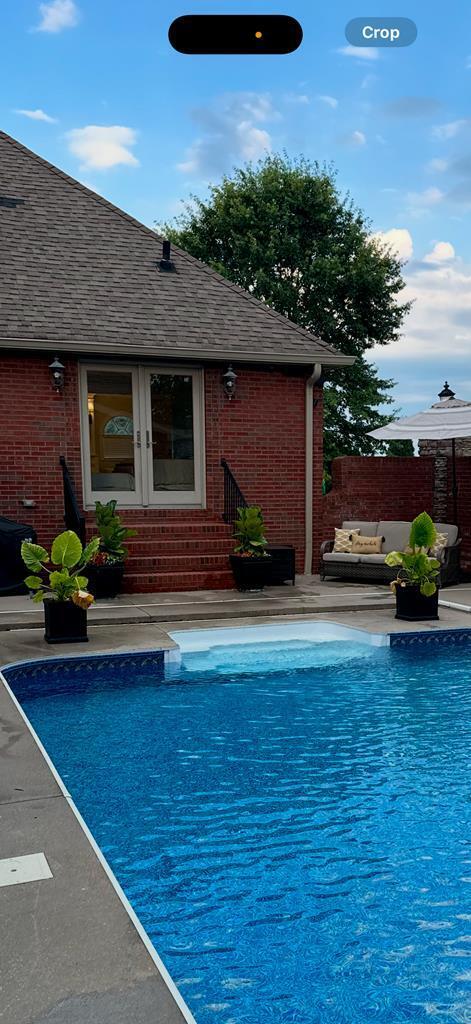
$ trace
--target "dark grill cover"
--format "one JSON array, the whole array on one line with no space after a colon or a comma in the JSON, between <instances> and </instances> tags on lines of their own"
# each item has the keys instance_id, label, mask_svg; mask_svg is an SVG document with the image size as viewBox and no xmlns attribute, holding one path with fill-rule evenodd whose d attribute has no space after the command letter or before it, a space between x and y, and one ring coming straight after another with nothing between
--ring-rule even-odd
<instances>
[{"instance_id":1,"label":"dark grill cover","mask_svg":"<svg viewBox=\"0 0 471 1024\"><path fill-rule=\"evenodd\" d=\"M12 521L0 516L0 592L26 592L23 581L28 571L21 558L21 545L24 540L31 540L35 542L37 538L34 529L30 526Z\"/></svg>"}]
</instances>

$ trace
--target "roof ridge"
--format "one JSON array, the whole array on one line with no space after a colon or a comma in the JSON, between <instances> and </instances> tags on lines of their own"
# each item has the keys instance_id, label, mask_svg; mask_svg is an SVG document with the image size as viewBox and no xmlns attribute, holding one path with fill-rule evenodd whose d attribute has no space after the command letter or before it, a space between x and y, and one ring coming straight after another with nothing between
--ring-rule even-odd
<instances>
[{"instance_id":1,"label":"roof ridge","mask_svg":"<svg viewBox=\"0 0 471 1024\"><path fill-rule=\"evenodd\" d=\"M45 166L57 176L66 181L68 185L83 193L111 212L118 215L128 223L156 241L163 242L163 237L156 232L98 193L94 191L11 136L0 130L0 138L19 150L34 161ZM320 344L327 354L341 355L341 352L306 329L253 296L245 289L226 278L207 264L193 256L185 250L175 245L174 249L181 258L196 265L203 271L231 290L235 291L247 301L268 313L278 321L289 326L292 330L311 341Z\"/></svg>"}]
</instances>

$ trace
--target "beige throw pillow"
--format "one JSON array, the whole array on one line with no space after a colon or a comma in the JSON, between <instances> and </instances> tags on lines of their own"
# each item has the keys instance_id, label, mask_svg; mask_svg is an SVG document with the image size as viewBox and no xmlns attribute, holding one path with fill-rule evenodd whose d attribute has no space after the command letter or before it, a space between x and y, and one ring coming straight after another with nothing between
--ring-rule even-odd
<instances>
[{"instance_id":1,"label":"beige throw pillow","mask_svg":"<svg viewBox=\"0 0 471 1024\"><path fill-rule=\"evenodd\" d=\"M334 552L343 553L351 553L352 549L352 536L360 533L359 529L349 530L335 528L335 538L333 550Z\"/></svg>"},{"instance_id":2,"label":"beige throw pillow","mask_svg":"<svg viewBox=\"0 0 471 1024\"><path fill-rule=\"evenodd\" d=\"M352 546L351 551L355 554L381 554L383 538L381 536L375 537L370 537L355 535L352 539Z\"/></svg>"},{"instance_id":3,"label":"beige throw pillow","mask_svg":"<svg viewBox=\"0 0 471 1024\"><path fill-rule=\"evenodd\" d=\"M448 540L448 533L441 533L437 531L436 538L434 543L431 547L428 554L432 557L440 559L443 554L444 550L447 546Z\"/></svg>"}]
</instances>

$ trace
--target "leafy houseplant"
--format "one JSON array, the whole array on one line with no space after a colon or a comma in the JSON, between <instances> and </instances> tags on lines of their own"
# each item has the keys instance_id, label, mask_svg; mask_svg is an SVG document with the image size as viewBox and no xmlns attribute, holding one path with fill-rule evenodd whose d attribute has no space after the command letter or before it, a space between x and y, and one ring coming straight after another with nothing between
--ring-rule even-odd
<instances>
[{"instance_id":1,"label":"leafy houseplant","mask_svg":"<svg viewBox=\"0 0 471 1024\"><path fill-rule=\"evenodd\" d=\"M22 559L27 567L33 574L25 578L25 584L32 593L35 604L44 601L45 623L45 638L48 643L87 641L87 609L94 599L87 589L89 579L81 574L98 549L99 538L94 538L84 549L78 535L72 531L67 530L57 536L53 542L50 555L44 547L29 541L24 541L21 548Z\"/></svg>"},{"instance_id":2,"label":"leafy houseplant","mask_svg":"<svg viewBox=\"0 0 471 1024\"><path fill-rule=\"evenodd\" d=\"M237 541L234 552L230 557L230 561L236 585L239 590L262 590L270 578L272 558L266 551L267 541L264 535L264 522L262 513L259 505L237 508L237 518L234 524L235 537Z\"/></svg>"},{"instance_id":3,"label":"leafy houseplant","mask_svg":"<svg viewBox=\"0 0 471 1024\"><path fill-rule=\"evenodd\" d=\"M128 553L125 542L128 538L136 535L136 530L123 526L120 516L116 512L117 501L113 499L103 505L99 500L95 504L95 518L99 536L99 547L91 562L89 573L89 588L96 598L115 597L121 588L125 563Z\"/></svg>"},{"instance_id":4,"label":"leafy houseplant","mask_svg":"<svg viewBox=\"0 0 471 1024\"><path fill-rule=\"evenodd\" d=\"M412 621L438 619L438 598L440 562L437 558L430 557L428 552L436 540L436 529L429 515L424 512L415 518L411 525L408 548L404 552L393 551L386 556L385 561L388 566L397 568L397 578L390 584L396 596L396 618Z\"/></svg>"}]
</instances>

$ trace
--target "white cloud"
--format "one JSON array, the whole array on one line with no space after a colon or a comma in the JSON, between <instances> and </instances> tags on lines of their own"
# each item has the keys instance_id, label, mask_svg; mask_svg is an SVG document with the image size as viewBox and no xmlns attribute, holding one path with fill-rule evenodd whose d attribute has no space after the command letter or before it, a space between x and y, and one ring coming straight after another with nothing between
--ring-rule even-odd
<instances>
[{"instance_id":1,"label":"white cloud","mask_svg":"<svg viewBox=\"0 0 471 1024\"><path fill-rule=\"evenodd\" d=\"M424 257L424 263L441 264L455 259L455 251L453 245L448 242L439 241L435 243L431 252Z\"/></svg>"},{"instance_id":2,"label":"white cloud","mask_svg":"<svg viewBox=\"0 0 471 1024\"><path fill-rule=\"evenodd\" d=\"M366 137L363 131L355 130L344 137L343 141L353 146L358 147L363 147L366 143Z\"/></svg>"},{"instance_id":3,"label":"white cloud","mask_svg":"<svg viewBox=\"0 0 471 1024\"><path fill-rule=\"evenodd\" d=\"M402 337L397 343L372 350L372 359L408 364L415 359L424 360L429 367L433 363L443 365L444 352L448 361L468 358L471 344L471 265L457 258L450 242L436 242L431 252L421 261L410 265L405 274L406 286L399 296L399 301L413 300L412 309L404 324Z\"/></svg>"},{"instance_id":4,"label":"white cloud","mask_svg":"<svg viewBox=\"0 0 471 1024\"><path fill-rule=\"evenodd\" d=\"M455 121L436 126L433 130L433 137L441 141L446 141L455 137L470 123L468 119L460 119Z\"/></svg>"},{"instance_id":5,"label":"white cloud","mask_svg":"<svg viewBox=\"0 0 471 1024\"><path fill-rule=\"evenodd\" d=\"M210 107L200 108L192 112L193 119L202 127L202 133L187 149L184 160L177 165L177 169L184 174L203 177L222 173L229 165L242 161L256 161L272 150L272 137L264 124L279 120L280 114L273 106L270 94L239 93L222 96Z\"/></svg>"},{"instance_id":6,"label":"white cloud","mask_svg":"<svg viewBox=\"0 0 471 1024\"><path fill-rule=\"evenodd\" d=\"M382 232L377 232L370 237L381 243L384 247L393 251L394 255L398 256L401 261L406 261L410 260L413 254L413 242L412 237L408 229L402 228L395 228Z\"/></svg>"},{"instance_id":7,"label":"white cloud","mask_svg":"<svg viewBox=\"0 0 471 1024\"><path fill-rule=\"evenodd\" d=\"M448 168L448 161L444 159L434 158L429 161L426 166L427 172L432 173L441 173L445 172Z\"/></svg>"},{"instance_id":8,"label":"white cloud","mask_svg":"<svg viewBox=\"0 0 471 1024\"><path fill-rule=\"evenodd\" d=\"M424 215L432 208L441 202L444 198L444 194L438 187L432 186L421 192L409 192L407 195L408 210L409 214L415 217L419 217Z\"/></svg>"},{"instance_id":9,"label":"white cloud","mask_svg":"<svg viewBox=\"0 0 471 1024\"><path fill-rule=\"evenodd\" d=\"M81 160L81 169L90 169L105 170L121 164L137 166L139 162L129 148L136 144L137 134L134 129L122 126L102 126L90 125L85 127L71 130L67 134L70 152Z\"/></svg>"},{"instance_id":10,"label":"white cloud","mask_svg":"<svg viewBox=\"0 0 471 1024\"><path fill-rule=\"evenodd\" d=\"M339 103L338 99L329 95L317 95L316 99L321 102L333 109L335 109L338 107Z\"/></svg>"},{"instance_id":11,"label":"white cloud","mask_svg":"<svg viewBox=\"0 0 471 1024\"><path fill-rule=\"evenodd\" d=\"M44 122L49 123L57 123L57 119L50 116L41 109L39 108L34 110L22 109L16 109L13 113L24 116L32 120Z\"/></svg>"},{"instance_id":12,"label":"white cloud","mask_svg":"<svg viewBox=\"0 0 471 1024\"><path fill-rule=\"evenodd\" d=\"M289 93L284 96L285 103L286 102L299 105L308 105L310 102L309 96L305 94L299 93Z\"/></svg>"},{"instance_id":13,"label":"white cloud","mask_svg":"<svg viewBox=\"0 0 471 1024\"><path fill-rule=\"evenodd\" d=\"M52 33L59 33L64 29L76 27L80 19L80 13L74 1L75 0L50 0L50 2L40 3L39 9L41 20L37 27L37 31Z\"/></svg>"},{"instance_id":14,"label":"white cloud","mask_svg":"<svg viewBox=\"0 0 471 1024\"><path fill-rule=\"evenodd\" d=\"M379 57L378 49L373 47L356 47L348 44L347 46L339 48L336 52L348 57L353 57L365 61L376 61Z\"/></svg>"}]
</instances>

